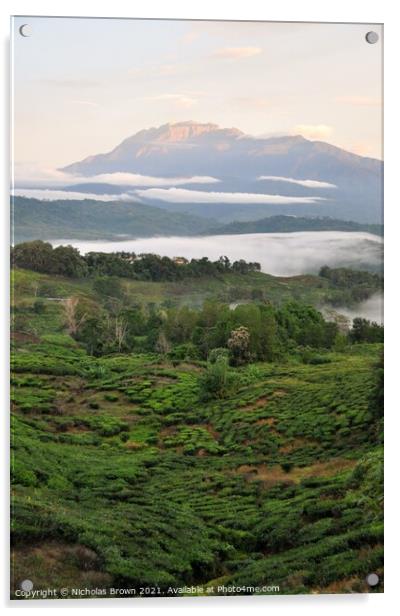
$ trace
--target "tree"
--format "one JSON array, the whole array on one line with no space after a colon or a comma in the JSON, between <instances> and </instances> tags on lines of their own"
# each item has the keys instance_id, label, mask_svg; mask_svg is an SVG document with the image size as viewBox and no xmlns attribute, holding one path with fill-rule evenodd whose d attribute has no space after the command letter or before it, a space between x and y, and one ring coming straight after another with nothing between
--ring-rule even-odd
<instances>
[{"instance_id":1,"label":"tree","mask_svg":"<svg viewBox=\"0 0 400 616\"><path fill-rule=\"evenodd\" d=\"M379 361L375 364L374 369L374 382L372 392L371 394L369 407L374 416L378 418L383 417L384 411L384 359L383 354Z\"/></svg>"},{"instance_id":2,"label":"tree","mask_svg":"<svg viewBox=\"0 0 400 616\"><path fill-rule=\"evenodd\" d=\"M39 240L29 242L25 242L17 245L12 249L12 263L18 267L29 269L40 272L49 272L52 263L53 253L53 249L50 243Z\"/></svg>"},{"instance_id":3,"label":"tree","mask_svg":"<svg viewBox=\"0 0 400 616\"><path fill-rule=\"evenodd\" d=\"M52 269L50 273L58 274L71 277L76 277L78 278L83 277L87 274L88 270L85 260L80 255L79 251L71 246L59 246L53 250L52 261Z\"/></svg>"},{"instance_id":4,"label":"tree","mask_svg":"<svg viewBox=\"0 0 400 616\"><path fill-rule=\"evenodd\" d=\"M186 306L182 306L180 309L172 308L167 311L165 324L164 326L165 332L169 340L178 344L186 342L190 340L192 334L198 318L198 314Z\"/></svg>"},{"instance_id":5,"label":"tree","mask_svg":"<svg viewBox=\"0 0 400 616\"><path fill-rule=\"evenodd\" d=\"M39 240L18 244L12 251L12 261L16 266L44 273L57 274L72 277L82 277L87 275L88 271L88 267L84 258L80 255L79 251L71 246L59 246L54 249L50 243Z\"/></svg>"},{"instance_id":6,"label":"tree","mask_svg":"<svg viewBox=\"0 0 400 616\"><path fill-rule=\"evenodd\" d=\"M124 289L120 280L120 279L114 276L99 276L94 279L93 286L94 291L100 295L104 299L114 298L118 299L122 299L124 296Z\"/></svg>"},{"instance_id":7,"label":"tree","mask_svg":"<svg viewBox=\"0 0 400 616\"><path fill-rule=\"evenodd\" d=\"M244 326L240 326L240 327L232 331L229 339L227 344L230 351L233 365L238 365L246 363L250 360L250 334L248 329Z\"/></svg>"},{"instance_id":8,"label":"tree","mask_svg":"<svg viewBox=\"0 0 400 616\"><path fill-rule=\"evenodd\" d=\"M260 308L261 321L260 324L258 358L261 360L273 361L279 353L278 328L274 312L271 306L263 305Z\"/></svg>"},{"instance_id":9,"label":"tree","mask_svg":"<svg viewBox=\"0 0 400 616\"><path fill-rule=\"evenodd\" d=\"M367 342L372 343L379 342L383 342L384 330L383 326L376 323L377 322L372 322L364 318L358 317L353 320L353 324L352 328L349 333L350 340L356 343Z\"/></svg>"},{"instance_id":10,"label":"tree","mask_svg":"<svg viewBox=\"0 0 400 616\"><path fill-rule=\"evenodd\" d=\"M71 296L63 301L63 307L67 330L70 335L75 336L82 325L86 319L86 314L78 315L79 298L75 296Z\"/></svg>"},{"instance_id":11,"label":"tree","mask_svg":"<svg viewBox=\"0 0 400 616\"><path fill-rule=\"evenodd\" d=\"M325 321L321 313L311 306L298 302L292 301L279 308L276 312L277 321L280 329L280 335L286 346L290 346L292 340L298 345L305 346L309 346L313 348L330 348L333 346L338 328L335 323L329 323Z\"/></svg>"},{"instance_id":12,"label":"tree","mask_svg":"<svg viewBox=\"0 0 400 616\"><path fill-rule=\"evenodd\" d=\"M229 369L227 357L220 356L214 363L208 363L205 373L199 378L200 398L204 400L215 398L217 399L224 398L233 393L238 383L238 379Z\"/></svg>"},{"instance_id":13,"label":"tree","mask_svg":"<svg viewBox=\"0 0 400 616\"><path fill-rule=\"evenodd\" d=\"M164 332L161 330L158 337L155 347L157 352L163 355L167 354L170 350L171 347Z\"/></svg>"},{"instance_id":14,"label":"tree","mask_svg":"<svg viewBox=\"0 0 400 616\"><path fill-rule=\"evenodd\" d=\"M99 314L94 314L86 319L79 328L75 336L76 339L84 344L89 354L99 356L104 352L108 336L108 326L102 314L98 313Z\"/></svg>"},{"instance_id":15,"label":"tree","mask_svg":"<svg viewBox=\"0 0 400 616\"><path fill-rule=\"evenodd\" d=\"M250 303L238 305L233 312L232 317L235 325L247 327L250 335L250 352L251 356L263 360L271 360L275 358L278 349L277 326L273 308L267 305Z\"/></svg>"},{"instance_id":16,"label":"tree","mask_svg":"<svg viewBox=\"0 0 400 616\"><path fill-rule=\"evenodd\" d=\"M128 327L128 323L121 317L115 316L115 339L119 353L120 353L125 342Z\"/></svg>"}]
</instances>

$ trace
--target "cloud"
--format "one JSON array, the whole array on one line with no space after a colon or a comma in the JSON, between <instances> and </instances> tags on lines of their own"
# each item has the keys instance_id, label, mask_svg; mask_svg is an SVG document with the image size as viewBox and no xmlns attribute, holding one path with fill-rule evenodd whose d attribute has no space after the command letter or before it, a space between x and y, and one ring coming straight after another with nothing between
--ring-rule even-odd
<instances>
[{"instance_id":1,"label":"cloud","mask_svg":"<svg viewBox=\"0 0 400 616\"><path fill-rule=\"evenodd\" d=\"M268 180L281 182L285 182L300 185L309 188L337 188L337 185L326 182L319 181L315 180L308 180L310 179L303 180L285 177L275 176L260 176L256 179L261 180Z\"/></svg>"},{"instance_id":2,"label":"cloud","mask_svg":"<svg viewBox=\"0 0 400 616\"><path fill-rule=\"evenodd\" d=\"M335 101L341 103L357 106L378 106L382 103L381 99L372 97L364 96L355 96L349 95L351 96L340 96L335 98Z\"/></svg>"},{"instance_id":3,"label":"cloud","mask_svg":"<svg viewBox=\"0 0 400 616\"><path fill-rule=\"evenodd\" d=\"M300 124L295 126L294 130L295 134L299 134L309 139L326 139L332 134L334 130L332 126L320 124L321 125L310 125Z\"/></svg>"},{"instance_id":4,"label":"cloud","mask_svg":"<svg viewBox=\"0 0 400 616\"><path fill-rule=\"evenodd\" d=\"M171 102L176 106L180 108L184 108L185 109L190 108L197 104L198 100L194 98L185 94L163 94L155 96L146 97L142 100L154 101Z\"/></svg>"},{"instance_id":5,"label":"cloud","mask_svg":"<svg viewBox=\"0 0 400 616\"><path fill-rule=\"evenodd\" d=\"M189 184L208 184L219 183L219 179L209 176L172 177L170 178L149 176L124 172L107 173L89 176L72 175L56 169L31 165L17 165L15 172L15 184L21 188L21 185L29 185L30 188L46 185L48 187L58 187L67 185L72 182L76 184L81 183L104 183L119 186L173 186Z\"/></svg>"},{"instance_id":6,"label":"cloud","mask_svg":"<svg viewBox=\"0 0 400 616\"><path fill-rule=\"evenodd\" d=\"M219 49L214 52L211 57L222 59L239 59L251 57L262 53L262 48L251 46L247 46L245 47L227 47Z\"/></svg>"},{"instance_id":7,"label":"cloud","mask_svg":"<svg viewBox=\"0 0 400 616\"><path fill-rule=\"evenodd\" d=\"M84 100L71 100L72 105L73 104L90 107L95 107L95 108L100 106L99 104L92 101Z\"/></svg>"},{"instance_id":8,"label":"cloud","mask_svg":"<svg viewBox=\"0 0 400 616\"><path fill-rule=\"evenodd\" d=\"M384 320L384 305L383 301L384 299L382 294L379 293L372 296L367 300L360 303L355 307L350 309L350 308L343 306L335 307L335 312L339 313L347 317L352 321L355 317L360 317L383 324Z\"/></svg>"},{"instance_id":9,"label":"cloud","mask_svg":"<svg viewBox=\"0 0 400 616\"><path fill-rule=\"evenodd\" d=\"M137 190L136 194L143 198L156 199L169 202L184 203L201 203L264 204L314 204L325 199L317 197L302 197L248 193L210 192L173 188L166 189L158 188L153 188L142 190Z\"/></svg>"},{"instance_id":10,"label":"cloud","mask_svg":"<svg viewBox=\"0 0 400 616\"><path fill-rule=\"evenodd\" d=\"M45 183L51 186L63 185L71 177L55 168L49 166L31 163L16 163L14 166L14 174L13 181L14 185L30 184L32 187L41 183Z\"/></svg>"},{"instance_id":11,"label":"cloud","mask_svg":"<svg viewBox=\"0 0 400 616\"><path fill-rule=\"evenodd\" d=\"M367 262L373 264L377 269L382 263L382 239L366 233L338 232L320 232L310 232L232 235L196 237L156 237L114 242L69 241L73 245L79 248L82 253L97 250L112 252L124 250L139 253L154 253L171 257L180 255L189 259L207 257L212 260L218 259L220 255L227 255L232 261L242 259L259 262L263 271L277 276L290 276L308 273L317 273L323 264L332 267L350 267L357 269ZM362 315L361 310L356 316ZM338 312L342 312L339 307Z\"/></svg>"},{"instance_id":12,"label":"cloud","mask_svg":"<svg viewBox=\"0 0 400 616\"><path fill-rule=\"evenodd\" d=\"M105 183L117 185L142 186L172 186L188 184L208 184L217 183L221 180L210 176L199 176L167 178L120 172L115 173L101 174L96 176L81 178L82 181L98 183Z\"/></svg>"},{"instance_id":13,"label":"cloud","mask_svg":"<svg viewBox=\"0 0 400 616\"><path fill-rule=\"evenodd\" d=\"M128 193L118 194L103 195L71 191L67 191L50 189L15 189L11 191L14 196L19 196L38 199L47 201L62 200L80 200L87 199L101 201L135 201L134 197Z\"/></svg>"}]
</instances>

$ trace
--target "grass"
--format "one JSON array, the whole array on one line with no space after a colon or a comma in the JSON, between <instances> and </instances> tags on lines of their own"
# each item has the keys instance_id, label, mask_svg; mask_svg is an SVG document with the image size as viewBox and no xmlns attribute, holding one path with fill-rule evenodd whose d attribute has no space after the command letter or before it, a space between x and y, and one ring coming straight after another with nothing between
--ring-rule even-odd
<instances>
[{"instance_id":1,"label":"grass","mask_svg":"<svg viewBox=\"0 0 400 616\"><path fill-rule=\"evenodd\" d=\"M171 302L177 305L201 306L206 298L215 298L225 302L252 301L254 293L268 300L277 303L292 299L302 300L317 306L335 297L336 291L326 279L313 275L301 275L284 278L258 272L251 272L244 275L233 272L215 277L207 277L196 279L188 279L177 282L151 282L123 279L124 290L129 300L139 303L154 303ZM26 270L14 269L12 273L13 297L13 305L21 309L31 307L37 299L43 299L47 310L53 310L54 297L61 299L73 295L80 294L92 300L99 300L93 288L93 279L73 279L47 275Z\"/></svg>"}]
</instances>

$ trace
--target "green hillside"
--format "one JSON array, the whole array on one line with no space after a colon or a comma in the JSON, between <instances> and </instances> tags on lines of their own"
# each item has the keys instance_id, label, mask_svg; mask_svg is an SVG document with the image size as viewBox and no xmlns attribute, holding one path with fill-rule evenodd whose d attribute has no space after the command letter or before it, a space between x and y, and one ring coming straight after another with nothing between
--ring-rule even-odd
<instances>
[{"instance_id":1,"label":"green hillside","mask_svg":"<svg viewBox=\"0 0 400 616\"><path fill-rule=\"evenodd\" d=\"M291 232L314 231L331 231L366 232L378 235L383 235L383 225L375 224L364 224L351 221L342 220L326 217L309 217L287 216L283 215L281 216L273 216L252 221L244 222L237 221L218 227L214 231L215 234L235 234L258 233L276 233Z\"/></svg>"},{"instance_id":2,"label":"green hillside","mask_svg":"<svg viewBox=\"0 0 400 616\"><path fill-rule=\"evenodd\" d=\"M301 231L363 231L378 235L383 235L383 225L364 224L325 217L321 218L286 216L273 216L265 218L258 219L245 222L238 221L223 225L212 217L212 211L207 217L188 213L183 206L181 212L139 203L123 201L73 200L58 200L50 201L21 197L13 197L12 203L14 243L35 239L110 239L115 239L175 235L179 236L260 233L281 233Z\"/></svg>"},{"instance_id":3,"label":"green hillside","mask_svg":"<svg viewBox=\"0 0 400 616\"><path fill-rule=\"evenodd\" d=\"M58 200L50 201L19 197L12 197L13 229L15 243L36 238L43 239L119 239L123 236L130 237L146 237L160 235L195 235L206 231L215 225L212 220L208 220L185 213L170 212L154 207L133 202L120 201L76 200Z\"/></svg>"},{"instance_id":4,"label":"green hillside","mask_svg":"<svg viewBox=\"0 0 400 616\"><path fill-rule=\"evenodd\" d=\"M27 577L38 588L82 588L134 588L138 596L186 594L231 594L231 586L248 587L241 594L381 592L383 585L367 587L365 576L375 571L383 580L381 351L381 329L364 322L351 333L342 333L309 304L317 305L347 285L358 289L367 274L326 268L321 276L277 278L256 272L228 272L212 276L158 282L106 276L63 276L16 268L13 272L12 399L12 480L13 556L12 593ZM249 293L247 305L228 304L230 295Z\"/></svg>"}]
</instances>

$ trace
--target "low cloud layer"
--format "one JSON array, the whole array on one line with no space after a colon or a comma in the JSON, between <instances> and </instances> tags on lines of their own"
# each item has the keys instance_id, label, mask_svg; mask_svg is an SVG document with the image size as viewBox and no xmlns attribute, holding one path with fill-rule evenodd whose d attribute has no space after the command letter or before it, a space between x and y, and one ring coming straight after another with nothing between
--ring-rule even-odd
<instances>
[{"instance_id":1,"label":"low cloud layer","mask_svg":"<svg viewBox=\"0 0 400 616\"><path fill-rule=\"evenodd\" d=\"M249 193L210 192L173 188L166 189L158 188L151 189L137 190L136 194L142 198L155 199L169 202L180 203L221 203L244 204L315 204L325 199L318 197L303 197L263 194Z\"/></svg>"},{"instance_id":2,"label":"low cloud layer","mask_svg":"<svg viewBox=\"0 0 400 616\"><path fill-rule=\"evenodd\" d=\"M308 273L317 273L322 265L337 266L349 266L357 269L368 264L378 269L382 264L382 238L367 233L345 232L299 232L295 233L256 234L197 237L158 237L117 242L67 241L80 249L81 252L97 251L110 252L125 250L137 253L154 253L171 257L180 256L191 258L207 257L211 260L216 260L222 255L226 255L232 260L242 259L259 262L264 272L280 276L287 276Z\"/></svg>"},{"instance_id":3,"label":"low cloud layer","mask_svg":"<svg viewBox=\"0 0 400 616\"><path fill-rule=\"evenodd\" d=\"M11 192L14 196L18 196L48 201L63 200L79 200L88 199L107 202L108 201L135 201L134 197L130 194L126 193L120 194L105 194L99 195L99 194L70 191L66 191L53 189L15 189Z\"/></svg>"},{"instance_id":4,"label":"low cloud layer","mask_svg":"<svg viewBox=\"0 0 400 616\"><path fill-rule=\"evenodd\" d=\"M380 324L383 324L384 320L383 295L381 294L376 294L351 309L346 307L338 307L334 309L345 316L352 322L354 318L361 317Z\"/></svg>"},{"instance_id":5,"label":"low cloud layer","mask_svg":"<svg viewBox=\"0 0 400 616\"><path fill-rule=\"evenodd\" d=\"M91 183L105 183L115 185L138 186L173 186L189 184L210 184L217 183L221 180L210 176L201 176L181 177L169 178L150 176L121 172L101 174L94 176L84 177L68 176L70 183L72 179L76 183L80 182Z\"/></svg>"},{"instance_id":6,"label":"low cloud layer","mask_svg":"<svg viewBox=\"0 0 400 616\"><path fill-rule=\"evenodd\" d=\"M267 180L283 182L295 184L303 186L309 188L337 188L337 185L326 182L319 181L315 180L308 180L310 179L301 180L292 178L276 176L260 176L257 180Z\"/></svg>"},{"instance_id":7,"label":"low cloud layer","mask_svg":"<svg viewBox=\"0 0 400 616\"><path fill-rule=\"evenodd\" d=\"M15 185L18 189L27 184L31 188L45 185L52 188L63 186L73 183L75 184L84 183L104 183L113 185L136 186L176 186L188 184L209 184L218 183L219 179L208 176L174 177L169 178L137 174L126 172L107 173L90 176L83 176L66 173L60 170L49 167L34 165L17 165L15 169Z\"/></svg>"}]
</instances>

